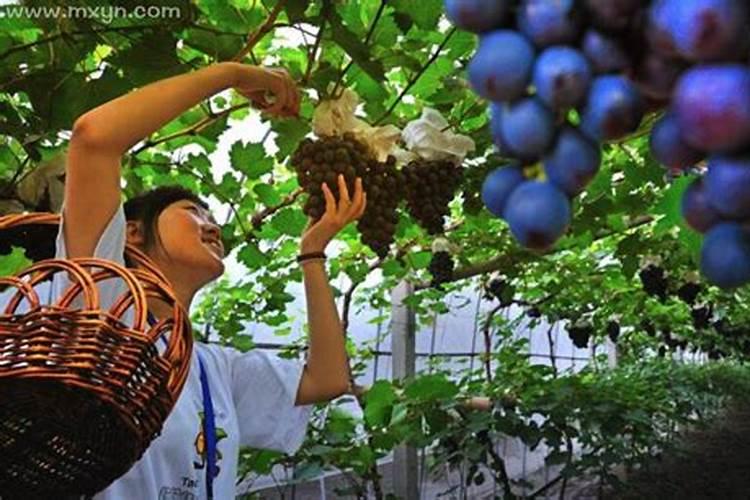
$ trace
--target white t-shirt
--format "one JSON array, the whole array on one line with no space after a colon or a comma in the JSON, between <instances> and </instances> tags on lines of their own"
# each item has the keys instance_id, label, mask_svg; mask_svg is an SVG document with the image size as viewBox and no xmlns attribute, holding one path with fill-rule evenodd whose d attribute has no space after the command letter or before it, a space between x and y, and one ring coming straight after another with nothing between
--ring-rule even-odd
<instances>
[{"instance_id":1,"label":"white t-shirt","mask_svg":"<svg viewBox=\"0 0 750 500\"><path fill-rule=\"evenodd\" d=\"M303 442L312 406L294 406L303 366L299 361L282 359L260 351L242 353L235 349L195 342L190 368L184 388L158 437L154 439L140 460L123 476L95 496L95 500L194 500L206 498L206 461L195 445L202 430L203 401L197 352L203 361L209 383L215 416L217 440L217 464L219 471L213 482L214 497L218 500L234 498L239 446L243 445L294 453ZM123 264L126 223L122 204L109 223L96 247L95 256ZM124 289L122 281L109 280L99 286L102 306L107 308ZM62 223L58 232L56 258L66 258ZM64 283L56 277L52 290L58 290Z\"/></svg>"}]
</instances>

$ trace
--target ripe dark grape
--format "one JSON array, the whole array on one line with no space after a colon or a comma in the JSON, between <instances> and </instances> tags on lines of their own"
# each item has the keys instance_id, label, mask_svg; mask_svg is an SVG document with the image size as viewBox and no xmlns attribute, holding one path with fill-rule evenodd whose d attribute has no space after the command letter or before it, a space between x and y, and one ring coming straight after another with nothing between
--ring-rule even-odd
<instances>
[{"instance_id":1,"label":"ripe dark grape","mask_svg":"<svg viewBox=\"0 0 750 500\"><path fill-rule=\"evenodd\" d=\"M694 61L705 61L724 60L734 57L746 42L747 24L747 10L744 0L656 0L652 8L651 21L658 27L662 43L667 47L687 59Z\"/></svg>"},{"instance_id":2,"label":"ripe dark grape","mask_svg":"<svg viewBox=\"0 0 750 500\"><path fill-rule=\"evenodd\" d=\"M502 306L509 306L512 302L514 291L513 287L504 280L496 278L490 281L487 286L487 292L489 296L498 300Z\"/></svg>"},{"instance_id":3,"label":"ripe dark grape","mask_svg":"<svg viewBox=\"0 0 750 500\"><path fill-rule=\"evenodd\" d=\"M452 280L455 264L453 258L449 252L445 251L438 251L433 253L428 269L432 276L431 286L435 287L439 287L443 284Z\"/></svg>"},{"instance_id":4,"label":"ripe dark grape","mask_svg":"<svg viewBox=\"0 0 750 500\"><path fill-rule=\"evenodd\" d=\"M648 335L652 337L656 336L656 330L654 326L651 322L647 320L643 320L640 325L644 332Z\"/></svg>"},{"instance_id":5,"label":"ripe dark grape","mask_svg":"<svg viewBox=\"0 0 750 500\"><path fill-rule=\"evenodd\" d=\"M687 304L692 306L701 290L701 286L699 284L692 282L687 282L682 285L677 291L677 296Z\"/></svg>"},{"instance_id":6,"label":"ripe dark grape","mask_svg":"<svg viewBox=\"0 0 750 500\"><path fill-rule=\"evenodd\" d=\"M708 327L713 313L713 306L707 306L695 307L691 309L691 315L693 323L694 328L699 330Z\"/></svg>"},{"instance_id":7,"label":"ripe dark grape","mask_svg":"<svg viewBox=\"0 0 750 500\"><path fill-rule=\"evenodd\" d=\"M722 215L729 218L741 219L750 217L750 166L750 154L741 156L716 156L709 159L708 171L704 178L705 184L704 188L708 203Z\"/></svg>"},{"instance_id":8,"label":"ripe dark grape","mask_svg":"<svg viewBox=\"0 0 750 500\"><path fill-rule=\"evenodd\" d=\"M584 348L588 347L589 341L594 332L593 327L589 324L585 324L581 325L577 325L569 326L567 330L569 336L576 348Z\"/></svg>"},{"instance_id":9,"label":"ripe dark grape","mask_svg":"<svg viewBox=\"0 0 750 500\"><path fill-rule=\"evenodd\" d=\"M627 74L645 98L646 97L653 99L669 99L678 80L681 75L685 70L687 66L681 62L673 59L668 59L653 53L648 53L642 57L628 69Z\"/></svg>"},{"instance_id":10,"label":"ripe dark grape","mask_svg":"<svg viewBox=\"0 0 750 500\"><path fill-rule=\"evenodd\" d=\"M681 212L687 224L693 229L701 233L704 233L721 221L721 215L710 205L705 192L705 184L703 179L699 178L692 182L683 195L681 206Z\"/></svg>"},{"instance_id":11,"label":"ripe dark grape","mask_svg":"<svg viewBox=\"0 0 750 500\"><path fill-rule=\"evenodd\" d=\"M593 80L581 121L581 130L593 140L602 141L618 139L636 130L642 118L644 110L644 102L637 88L623 76L615 75L602 75Z\"/></svg>"},{"instance_id":12,"label":"ripe dark grape","mask_svg":"<svg viewBox=\"0 0 750 500\"><path fill-rule=\"evenodd\" d=\"M566 46L554 46L546 49L538 56L533 71L532 81L536 89L537 95L547 107L554 111L563 111L581 104L585 98L592 79L592 72L590 64L581 52L574 48Z\"/></svg>"},{"instance_id":13,"label":"ripe dark grape","mask_svg":"<svg viewBox=\"0 0 750 500\"><path fill-rule=\"evenodd\" d=\"M606 328L606 332L611 341L616 343L619 337L620 333L620 324L616 321L613 320L608 322Z\"/></svg>"},{"instance_id":14,"label":"ripe dark grape","mask_svg":"<svg viewBox=\"0 0 750 500\"><path fill-rule=\"evenodd\" d=\"M597 26L606 30L619 31L627 28L632 19L636 14L642 3L641 0L585 0L585 5L589 9L591 16L591 21Z\"/></svg>"},{"instance_id":15,"label":"ripe dark grape","mask_svg":"<svg viewBox=\"0 0 750 500\"><path fill-rule=\"evenodd\" d=\"M674 89L673 108L685 141L696 149L711 152L729 152L747 147L750 143L750 101L747 97L750 93L750 68L737 64L720 64L718 65L698 65L688 70L681 76Z\"/></svg>"},{"instance_id":16,"label":"ripe dark grape","mask_svg":"<svg viewBox=\"0 0 750 500\"><path fill-rule=\"evenodd\" d=\"M358 222L362 242L367 245L377 254L382 257L386 256L394 237L395 227L398 220L396 209L403 197L403 180L400 172L396 169L395 158L390 157L386 163L377 162L366 146L349 134L342 137L326 137L316 140L304 139L291 158L296 171L299 183L309 195L303 209L304 213L315 220L319 219L325 213L325 199L321 183L327 183L337 201L339 197L338 175L343 173L350 196L353 196L356 178L361 177L368 200L366 211Z\"/></svg>"},{"instance_id":17,"label":"ripe dark grape","mask_svg":"<svg viewBox=\"0 0 750 500\"><path fill-rule=\"evenodd\" d=\"M435 235L443 233L444 219L449 213L449 204L454 197L457 189L462 179L463 168L448 160L435 161L417 160L409 163L403 170L407 208L409 212L429 234Z\"/></svg>"},{"instance_id":18,"label":"ripe dark grape","mask_svg":"<svg viewBox=\"0 0 750 500\"><path fill-rule=\"evenodd\" d=\"M584 35L582 42L582 49L585 56L590 62L592 69L595 74L599 74L617 72L625 70L630 64L630 59L620 40L590 28Z\"/></svg>"},{"instance_id":19,"label":"ripe dark grape","mask_svg":"<svg viewBox=\"0 0 750 500\"><path fill-rule=\"evenodd\" d=\"M564 234L570 224L571 214L570 204L565 194L553 185L547 182L531 181L526 181L513 190L507 202L504 212L504 218L508 223L513 235L520 243L528 248L540 250L546 249Z\"/></svg>"},{"instance_id":20,"label":"ripe dark grape","mask_svg":"<svg viewBox=\"0 0 750 500\"><path fill-rule=\"evenodd\" d=\"M673 58L680 57L674 40L671 33L670 26L672 19L675 15L673 6L670 6L667 1L661 0L654 0L648 10L647 19L647 25L645 31L649 47L654 51L664 57Z\"/></svg>"},{"instance_id":21,"label":"ripe dark grape","mask_svg":"<svg viewBox=\"0 0 750 500\"><path fill-rule=\"evenodd\" d=\"M640 270L639 275L644 289L649 295L656 296L663 300L666 298L668 284L663 268L653 265L648 265L648 266Z\"/></svg>"},{"instance_id":22,"label":"ripe dark grape","mask_svg":"<svg viewBox=\"0 0 750 500\"><path fill-rule=\"evenodd\" d=\"M600 147L587 138L575 128L567 126L560 132L553 148L543 159L544 167L549 182L557 186L569 196L573 197L583 191L599 170L601 159Z\"/></svg>"},{"instance_id":23,"label":"ripe dark grape","mask_svg":"<svg viewBox=\"0 0 750 500\"><path fill-rule=\"evenodd\" d=\"M366 187L368 202L365 212L356 225L362 234L362 239L379 257L384 258L388 253L390 246L394 240L398 216L397 209L405 194L404 185L404 174L396 169L396 158L390 155L385 163L370 160L363 177L363 183Z\"/></svg>"},{"instance_id":24,"label":"ripe dark grape","mask_svg":"<svg viewBox=\"0 0 750 500\"><path fill-rule=\"evenodd\" d=\"M511 165L495 169L487 175L482 186L482 200L489 211L494 215L498 217L503 217L503 212L509 197L513 190L525 180L522 170L515 166Z\"/></svg>"},{"instance_id":25,"label":"ripe dark grape","mask_svg":"<svg viewBox=\"0 0 750 500\"><path fill-rule=\"evenodd\" d=\"M661 164L670 169L675 169L682 170L695 164L703 159L703 153L691 147L683 140L679 125L673 114L665 114L653 127L651 132L649 141L652 154Z\"/></svg>"},{"instance_id":26,"label":"ripe dark grape","mask_svg":"<svg viewBox=\"0 0 750 500\"><path fill-rule=\"evenodd\" d=\"M477 93L483 97L495 101L503 101L515 99L523 95L530 80L535 55L533 46L520 34L511 30L500 30L487 33L481 36L478 48L468 67L469 81Z\"/></svg>"},{"instance_id":27,"label":"ripe dark grape","mask_svg":"<svg viewBox=\"0 0 750 500\"><path fill-rule=\"evenodd\" d=\"M578 37L581 30L581 12L577 9L575 0L559 0L555 1L543 0L523 0L518 8L517 21L518 29L534 42L537 47L544 47L555 45L573 43Z\"/></svg>"},{"instance_id":28,"label":"ripe dark grape","mask_svg":"<svg viewBox=\"0 0 750 500\"><path fill-rule=\"evenodd\" d=\"M706 233L702 246L700 266L701 270L709 281L722 288L728 289L738 287L750 281L750 235L747 229L734 222L724 222L715 226Z\"/></svg>"},{"instance_id":29,"label":"ripe dark grape","mask_svg":"<svg viewBox=\"0 0 750 500\"><path fill-rule=\"evenodd\" d=\"M512 2L505 0L446 0L444 1L447 18L457 26L465 30L479 33L490 30L499 26L510 9Z\"/></svg>"},{"instance_id":30,"label":"ripe dark grape","mask_svg":"<svg viewBox=\"0 0 750 500\"><path fill-rule=\"evenodd\" d=\"M512 153L520 158L539 158L550 148L555 136L555 118L551 111L538 99L533 97L519 100L504 107L502 111L500 129L502 136L502 141Z\"/></svg>"}]
</instances>

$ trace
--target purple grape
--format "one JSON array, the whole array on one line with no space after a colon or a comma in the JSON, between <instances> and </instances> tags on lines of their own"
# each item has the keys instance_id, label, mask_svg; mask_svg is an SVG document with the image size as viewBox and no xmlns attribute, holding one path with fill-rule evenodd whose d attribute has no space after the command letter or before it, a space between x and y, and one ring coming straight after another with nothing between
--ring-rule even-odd
<instances>
[{"instance_id":1,"label":"purple grape","mask_svg":"<svg viewBox=\"0 0 750 500\"><path fill-rule=\"evenodd\" d=\"M590 65L585 57L576 49L566 46L554 46L546 49L539 55L534 66L532 80L539 98L550 108L554 111L564 111L570 108L580 105L585 98L592 78Z\"/></svg>"},{"instance_id":2,"label":"purple grape","mask_svg":"<svg viewBox=\"0 0 750 500\"><path fill-rule=\"evenodd\" d=\"M729 289L738 287L750 281L750 233L736 222L725 222L715 226L706 233L702 246L700 267L702 272L710 282L722 288Z\"/></svg>"},{"instance_id":3,"label":"purple grape","mask_svg":"<svg viewBox=\"0 0 750 500\"><path fill-rule=\"evenodd\" d=\"M545 47L553 45L572 43L576 41L579 35L581 25L579 17L579 13L574 0L523 0L518 9L517 20L518 29L530 39L539 47Z\"/></svg>"},{"instance_id":4,"label":"purple grape","mask_svg":"<svg viewBox=\"0 0 750 500\"><path fill-rule=\"evenodd\" d=\"M499 30L486 33L480 37L479 46L468 67L469 80L472 86L479 95L487 99L495 101L509 101L522 96L525 92L530 80L535 55L533 46L519 33L509 30Z\"/></svg>"},{"instance_id":5,"label":"purple grape","mask_svg":"<svg viewBox=\"0 0 750 500\"><path fill-rule=\"evenodd\" d=\"M538 98L530 97L503 106L500 128L502 139L502 143L506 144L510 151L521 158L539 158L548 150L554 140L555 128L554 116L550 111Z\"/></svg>"},{"instance_id":6,"label":"purple grape","mask_svg":"<svg viewBox=\"0 0 750 500\"><path fill-rule=\"evenodd\" d=\"M601 158L600 148L593 143L577 130L571 127L564 127L559 134L554 148L543 158L545 172L549 181L571 197L575 196L581 193L597 173L599 169Z\"/></svg>"},{"instance_id":7,"label":"purple grape","mask_svg":"<svg viewBox=\"0 0 750 500\"><path fill-rule=\"evenodd\" d=\"M669 169L676 169L681 170L691 166L703 159L704 154L690 146L684 141L677 121L672 113L663 116L652 128L649 141L651 151L656 160Z\"/></svg>"},{"instance_id":8,"label":"purple grape","mask_svg":"<svg viewBox=\"0 0 750 500\"><path fill-rule=\"evenodd\" d=\"M593 69L594 73L598 74L623 71L629 66L630 62L628 55L619 40L595 30L590 29L585 32L582 43L582 49L584 54L590 62Z\"/></svg>"},{"instance_id":9,"label":"purple grape","mask_svg":"<svg viewBox=\"0 0 750 500\"><path fill-rule=\"evenodd\" d=\"M672 19L678 15L676 6L668 0L654 0L648 11L647 24L645 31L649 46L658 54L667 58L676 58L680 56L674 40L671 33L670 26L673 22Z\"/></svg>"},{"instance_id":10,"label":"purple grape","mask_svg":"<svg viewBox=\"0 0 750 500\"><path fill-rule=\"evenodd\" d=\"M499 27L511 6L512 2L508 0L445 0L444 4L445 6L446 15L451 22L462 29L478 33L484 32Z\"/></svg>"},{"instance_id":11,"label":"purple grape","mask_svg":"<svg viewBox=\"0 0 750 500\"><path fill-rule=\"evenodd\" d=\"M698 178L690 184L683 194L681 209L682 215L688 225L697 232L704 233L721 221L721 217L717 211L709 204L705 191L705 184L702 178Z\"/></svg>"},{"instance_id":12,"label":"purple grape","mask_svg":"<svg viewBox=\"0 0 750 500\"><path fill-rule=\"evenodd\" d=\"M644 96L656 99L667 99L671 97L675 84L687 66L678 60L665 58L653 53L644 55L634 67L630 68L628 75Z\"/></svg>"},{"instance_id":13,"label":"purple grape","mask_svg":"<svg viewBox=\"0 0 750 500\"><path fill-rule=\"evenodd\" d=\"M494 215L498 217L502 217L506 203L513 190L525 180L522 170L516 166L511 165L495 169L487 175L483 183L481 196L484 203L488 210Z\"/></svg>"},{"instance_id":14,"label":"purple grape","mask_svg":"<svg viewBox=\"0 0 750 500\"><path fill-rule=\"evenodd\" d=\"M644 102L637 88L625 78L619 75L603 75L594 79L587 98L587 103L581 119L581 130L592 139L598 142L617 139L636 130L642 118L644 110Z\"/></svg>"},{"instance_id":15,"label":"purple grape","mask_svg":"<svg viewBox=\"0 0 750 500\"><path fill-rule=\"evenodd\" d=\"M590 11L593 24L606 30L612 30L616 31L625 29L633 17L641 6L641 0L586 0L585 5Z\"/></svg>"},{"instance_id":16,"label":"purple grape","mask_svg":"<svg viewBox=\"0 0 750 500\"><path fill-rule=\"evenodd\" d=\"M750 68L737 64L723 64L721 65L700 65L687 70L679 79L674 89L673 100L674 111L686 142L697 149L712 152L728 152L742 149L750 145L750 77Z\"/></svg>"},{"instance_id":17,"label":"purple grape","mask_svg":"<svg viewBox=\"0 0 750 500\"><path fill-rule=\"evenodd\" d=\"M659 37L666 47L671 47L684 58L693 61L708 61L725 60L738 56L738 50L744 46L747 27L747 16L748 12L743 0L657 0L651 9L651 21L659 31Z\"/></svg>"},{"instance_id":18,"label":"purple grape","mask_svg":"<svg viewBox=\"0 0 750 500\"><path fill-rule=\"evenodd\" d=\"M741 219L750 217L750 159L750 155L740 156L716 156L709 158L708 171L705 176L705 191L709 204L723 216L728 218Z\"/></svg>"},{"instance_id":19,"label":"purple grape","mask_svg":"<svg viewBox=\"0 0 750 500\"><path fill-rule=\"evenodd\" d=\"M498 154L502 156L510 156L512 153L505 142L502 137L501 128L503 108L504 106L502 103L490 102L490 128L492 137Z\"/></svg>"},{"instance_id":20,"label":"purple grape","mask_svg":"<svg viewBox=\"0 0 750 500\"><path fill-rule=\"evenodd\" d=\"M535 181L526 181L514 189L507 201L504 213L504 218L508 223L511 231L515 238L525 247L540 250L548 248L564 234L570 224L571 214L570 202L564 193L550 183Z\"/></svg>"}]
</instances>

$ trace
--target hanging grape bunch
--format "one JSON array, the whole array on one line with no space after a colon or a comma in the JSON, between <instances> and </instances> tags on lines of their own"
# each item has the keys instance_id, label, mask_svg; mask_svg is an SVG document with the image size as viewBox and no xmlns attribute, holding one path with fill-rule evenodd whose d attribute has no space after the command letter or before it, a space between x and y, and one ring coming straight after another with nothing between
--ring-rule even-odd
<instances>
[{"instance_id":1,"label":"hanging grape bunch","mask_svg":"<svg viewBox=\"0 0 750 500\"><path fill-rule=\"evenodd\" d=\"M449 205L452 200L461 181L463 168L448 160L429 160L420 159L411 162L403 168L403 172L405 180L407 208L409 212L430 235L438 235L443 233L444 223L444 217L449 214Z\"/></svg>"},{"instance_id":2,"label":"hanging grape bunch","mask_svg":"<svg viewBox=\"0 0 750 500\"><path fill-rule=\"evenodd\" d=\"M490 173L483 184L482 199L490 212L506 220L514 237L525 247L547 249L566 232L571 216L571 201L584 190L599 169L601 142L621 139L637 129L646 110L667 110L651 131L650 145L653 156L671 172L694 171L696 163L706 160L707 173L691 185L684 195L682 209L686 224L705 235L700 268L711 282L728 289L750 282L750 229L742 222L750 220L750 72L748 65L750 4L742 0L444 0L448 18L460 28L480 34L478 49L468 68L469 81L477 93L490 101L492 137L499 151L513 163ZM524 166L542 163L546 180L526 179ZM574 109L580 118L576 125L569 120Z\"/></svg>"},{"instance_id":3,"label":"hanging grape bunch","mask_svg":"<svg viewBox=\"0 0 750 500\"><path fill-rule=\"evenodd\" d=\"M384 163L378 162L365 145L349 133L341 137L324 137L316 140L306 139L301 142L292 157L292 163L297 174L298 181L308 195L303 212L317 221L325 213L325 199L322 189L322 183L326 183L337 201L339 198L338 175L343 174L351 197L354 191L356 178L361 176L364 190L368 197L367 207L357 226L360 232L362 242L367 245L380 257L387 255L390 246L393 242L396 224L398 220L397 207L403 196L401 174L396 168L395 158L391 157Z\"/></svg>"},{"instance_id":4,"label":"hanging grape bunch","mask_svg":"<svg viewBox=\"0 0 750 500\"><path fill-rule=\"evenodd\" d=\"M357 226L362 236L362 242L370 247L379 257L384 258L388 253L390 245L393 243L398 217L397 209L404 195L404 184L403 173L396 168L396 157L388 156L386 162L379 162L373 159L369 160L363 176L363 182L368 198L368 205Z\"/></svg>"}]
</instances>

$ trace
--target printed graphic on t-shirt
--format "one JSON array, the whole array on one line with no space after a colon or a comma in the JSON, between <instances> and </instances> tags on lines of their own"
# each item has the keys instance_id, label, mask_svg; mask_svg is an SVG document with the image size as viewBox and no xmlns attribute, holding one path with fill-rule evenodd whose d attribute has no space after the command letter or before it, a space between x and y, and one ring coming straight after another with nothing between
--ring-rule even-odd
<instances>
[{"instance_id":1,"label":"printed graphic on t-shirt","mask_svg":"<svg viewBox=\"0 0 750 500\"><path fill-rule=\"evenodd\" d=\"M199 461L194 461L193 464L195 468L200 470L206 467L208 454L204 431L205 417L204 412L199 412L200 418L200 426L194 442L196 452L201 460ZM216 465L212 475L214 479L219 474L220 470L219 463L222 458L222 454L220 450L218 450L218 442L229 436L223 428L217 427L216 430L216 442L217 446L216 453Z\"/></svg>"}]
</instances>

